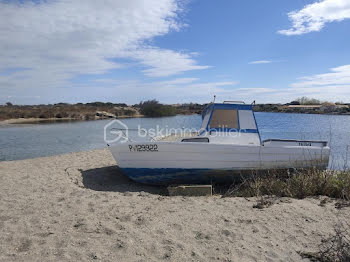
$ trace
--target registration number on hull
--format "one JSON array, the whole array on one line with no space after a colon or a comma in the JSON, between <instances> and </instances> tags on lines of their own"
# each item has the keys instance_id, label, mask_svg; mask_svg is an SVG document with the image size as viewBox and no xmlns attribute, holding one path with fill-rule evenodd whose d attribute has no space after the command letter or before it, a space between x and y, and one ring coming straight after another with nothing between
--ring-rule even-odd
<instances>
[{"instance_id":1,"label":"registration number on hull","mask_svg":"<svg viewBox=\"0 0 350 262\"><path fill-rule=\"evenodd\" d=\"M129 145L130 152L154 152L158 151L158 145L156 144L141 144L139 145Z\"/></svg>"},{"instance_id":2,"label":"registration number on hull","mask_svg":"<svg viewBox=\"0 0 350 262\"><path fill-rule=\"evenodd\" d=\"M299 142L299 146L312 146L312 143L310 142Z\"/></svg>"}]
</instances>

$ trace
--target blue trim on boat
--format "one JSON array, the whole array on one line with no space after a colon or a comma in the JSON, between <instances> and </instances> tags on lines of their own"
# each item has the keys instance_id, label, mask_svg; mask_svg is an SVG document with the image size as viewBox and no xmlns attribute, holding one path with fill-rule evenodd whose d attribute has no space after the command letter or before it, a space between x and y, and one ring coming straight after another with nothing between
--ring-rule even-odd
<instances>
[{"instance_id":1,"label":"blue trim on boat","mask_svg":"<svg viewBox=\"0 0 350 262\"><path fill-rule=\"evenodd\" d=\"M215 104L213 104L212 107L212 109L210 113L210 117L209 118L206 126L206 130L208 130L209 125L212 118L215 107Z\"/></svg>"},{"instance_id":2,"label":"blue trim on boat","mask_svg":"<svg viewBox=\"0 0 350 262\"><path fill-rule=\"evenodd\" d=\"M240 118L239 111L237 111L237 115L238 127L240 130Z\"/></svg>"},{"instance_id":3,"label":"blue trim on boat","mask_svg":"<svg viewBox=\"0 0 350 262\"><path fill-rule=\"evenodd\" d=\"M234 110L251 110L252 112L253 107L252 105L232 104L211 104L205 108L202 114L203 119L210 109L211 110L209 119L206 127L206 131L210 133L211 131L222 132L234 132L251 133L255 133L259 134L259 138L261 142L261 140L259 132L257 129L240 129L240 121L239 112L237 116L238 118L238 127L237 129L231 128L219 128L221 127L213 128L209 128L210 122L213 115L213 113L215 109ZM253 111L253 115L256 126L257 127L255 116ZM204 131L202 131L200 135L204 133Z\"/></svg>"},{"instance_id":4,"label":"blue trim on boat","mask_svg":"<svg viewBox=\"0 0 350 262\"><path fill-rule=\"evenodd\" d=\"M209 110L213 110L212 109L213 104L209 104L211 105L206 106L202 112L202 120L203 120L205 116L208 112Z\"/></svg>"},{"instance_id":5,"label":"blue trim on boat","mask_svg":"<svg viewBox=\"0 0 350 262\"><path fill-rule=\"evenodd\" d=\"M258 128L258 127L255 115L254 111L252 111L254 120L255 122L257 132L259 137L260 143L261 145L262 143L260 132Z\"/></svg>"},{"instance_id":6,"label":"blue trim on boat","mask_svg":"<svg viewBox=\"0 0 350 262\"><path fill-rule=\"evenodd\" d=\"M232 174L232 170L227 170L199 169L167 168L120 168L123 173L133 180L140 183L149 184L161 185L173 183L209 183L217 181L233 181L233 177L229 175Z\"/></svg>"},{"instance_id":7,"label":"blue trim on boat","mask_svg":"<svg viewBox=\"0 0 350 262\"><path fill-rule=\"evenodd\" d=\"M201 130L203 131L199 132L199 136L204 135L202 134L206 133L206 130Z\"/></svg>"}]
</instances>

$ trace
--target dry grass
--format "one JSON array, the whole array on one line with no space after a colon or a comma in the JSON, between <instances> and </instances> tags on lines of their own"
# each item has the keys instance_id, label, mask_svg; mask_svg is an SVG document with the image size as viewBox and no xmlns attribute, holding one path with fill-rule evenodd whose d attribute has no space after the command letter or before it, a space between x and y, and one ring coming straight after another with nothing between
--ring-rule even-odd
<instances>
[{"instance_id":1,"label":"dry grass","mask_svg":"<svg viewBox=\"0 0 350 262\"><path fill-rule=\"evenodd\" d=\"M335 227L335 234L326 239L324 239L322 244L320 245L319 260L323 262L350 262L350 235L349 226L340 225L340 226Z\"/></svg>"},{"instance_id":2,"label":"dry grass","mask_svg":"<svg viewBox=\"0 0 350 262\"><path fill-rule=\"evenodd\" d=\"M285 173L281 173L281 171L270 171L264 175L258 174L253 175L248 179L244 179L241 183L232 185L223 196L256 197L260 198L259 202L263 196L290 197L300 199L311 196L326 196L346 201L350 201L350 171L326 171L315 169L298 170L292 174Z\"/></svg>"},{"instance_id":3,"label":"dry grass","mask_svg":"<svg viewBox=\"0 0 350 262\"><path fill-rule=\"evenodd\" d=\"M324 238L319 246L319 251L312 253L301 253L300 255L305 258L307 258L312 261L327 262L350 262L350 228L348 224L344 223L340 223L334 227L334 232L330 237Z\"/></svg>"}]
</instances>

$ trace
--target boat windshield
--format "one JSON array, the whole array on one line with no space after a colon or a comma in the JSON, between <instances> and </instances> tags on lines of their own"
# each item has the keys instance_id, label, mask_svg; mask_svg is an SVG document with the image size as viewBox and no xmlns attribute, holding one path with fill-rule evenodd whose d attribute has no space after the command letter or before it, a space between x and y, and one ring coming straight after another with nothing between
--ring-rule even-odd
<instances>
[{"instance_id":1,"label":"boat windshield","mask_svg":"<svg viewBox=\"0 0 350 262\"><path fill-rule=\"evenodd\" d=\"M210 128L226 128L237 129L239 128L238 119L238 110L215 109L210 120L209 127Z\"/></svg>"}]
</instances>

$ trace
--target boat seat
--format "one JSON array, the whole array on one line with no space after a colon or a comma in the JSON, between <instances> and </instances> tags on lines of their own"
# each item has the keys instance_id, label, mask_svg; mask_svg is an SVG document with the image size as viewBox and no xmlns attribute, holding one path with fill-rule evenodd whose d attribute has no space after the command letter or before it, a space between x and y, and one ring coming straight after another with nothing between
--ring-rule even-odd
<instances>
[{"instance_id":1,"label":"boat seat","mask_svg":"<svg viewBox=\"0 0 350 262\"><path fill-rule=\"evenodd\" d=\"M209 138L205 137L200 137L196 138L186 138L181 140L181 142L200 142L209 143Z\"/></svg>"}]
</instances>

